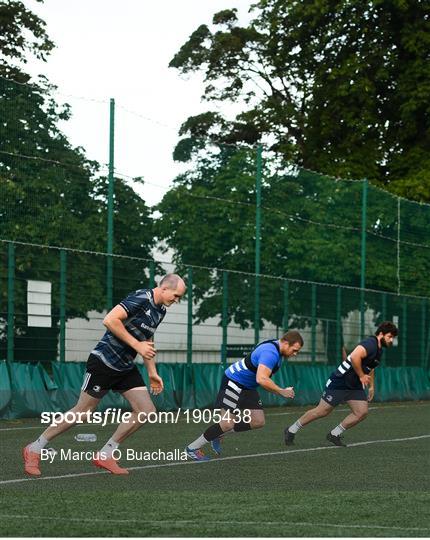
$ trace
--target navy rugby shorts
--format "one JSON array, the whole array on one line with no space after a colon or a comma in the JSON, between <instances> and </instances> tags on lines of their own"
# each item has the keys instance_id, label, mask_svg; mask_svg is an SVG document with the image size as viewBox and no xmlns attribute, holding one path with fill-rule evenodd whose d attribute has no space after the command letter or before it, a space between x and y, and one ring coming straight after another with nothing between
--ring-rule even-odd
<instances>
[{"instance_id":1,"label":"navy rugby shorts","mask_svg":"<svg viewBox=\"0 0 430 540\"><path fill-rule=\"evenodd\" d=\"M335 383L330 379L327 382L326 387L321 397L325 402L335 408L339 404L352 400L363 401L368 401L366 393L363 388L348 388Z\"/></svg>"},{"instance_id":2,"label":"navy rugby shorts","mask_svg":"<svg viewBox=\"0 0 430 540\"><path fill-rule=\"evenodd\" d=\"M110 368L104 364L102 360L95 355L90 354L86 367L83 384L81 390L93 397L100 399L110 390L115 392L122 393L133 388L137 387L146 386L142 377L135 364L131 370L125 371L118 371Z\"/></svg>"},{"instance_id":3,"label":"navy rugby shorts","mask_svg":"<svg viewBox=\"0 0 430 540\"><path fill-rule=\"evenodd\" d=\"M248 409L256 409L260 410L263 409L262 403L258 391L255 389L249 389L238 383L229 379L225 374L223 377L218 395L216 399L215 408L218 409L233 410L237 409L241 410Z\"/></svg>"}]
</instances>

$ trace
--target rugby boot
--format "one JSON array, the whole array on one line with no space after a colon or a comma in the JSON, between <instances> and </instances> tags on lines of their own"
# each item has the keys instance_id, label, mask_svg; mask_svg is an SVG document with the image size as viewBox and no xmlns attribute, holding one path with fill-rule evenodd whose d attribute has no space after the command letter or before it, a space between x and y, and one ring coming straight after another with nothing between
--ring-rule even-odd
<instances>
[{"instance_id":1,"label":"rugby boot","mask_svg":"<svg viewBox=\"0 0 430 540\"><path fill-rule=\"evenodd\" d=\"M96 467L100 468L105 469L111 473L117 475L128 475L129 473L128 469L123 468L118 465L118 460L112 457L104 459L100 458L98 453L92 461L92 462Z\"/></svg>"},{"instance_id":2,"label":"rugby boot","mask_svg":"<svg viewBox=\"0 0 430 540\"><path fill-rule=\"evenodd\" d=\"M185 452L188 454L186 455L195 461L201 462L208 461L212 458L205 455L201 449L191 449L188 447L186 447Z\"/></svg>"},{"instance_id":3,"label":"rugby boot","mask_svg":"<svg viewBox=\"0 0 430 540\"><path fill-rule=\"evenodd\" d=\"M342 439L341 436L336 436L329 432L326 437L327 440L336 446L343 447L347 447L347 446Z\"/></svg>"},{"instance_id":4,"label":"rugby boot","mask_svg":"<svg viewBox=\"0 0 430 540\"><path fill-rule=\"evenodd\" d=\"M290 432L288 427L287 427L284 432L284 439L285 443L287 446L295 444L294 443L295 433Z\"/></svg>"},{"instance_id":5,"label":"rugby boot","mask_svg":"<svg viewBox=\"0 0 430 540\"><path fill-rule=\"evenodd\" d=\"M218 437L210 442L212 449L215 453L217 456L221 455L222 451L222 446L221 441L222 437Z\"/></svg>"},{"instance_id":6,"label":"rugby boot","mask_svg":"<svg viewBox=\"0 0 430 540\"><path fill-rule=\"evenodd\" d=\"M40 476L41 472L39 467L40 459L40 454L30 451L29 445L23 448L24 469L27 474L33 476Z\"/></svg>"}]
</instances>

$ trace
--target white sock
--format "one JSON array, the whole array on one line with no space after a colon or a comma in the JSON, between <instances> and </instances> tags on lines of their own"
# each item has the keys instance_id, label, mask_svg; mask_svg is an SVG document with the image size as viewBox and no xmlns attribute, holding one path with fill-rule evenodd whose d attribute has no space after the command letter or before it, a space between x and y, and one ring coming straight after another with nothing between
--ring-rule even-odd
<instances>
[{"instance_id":1,"label":"white sock","mask_svg":"<svg viewBox=\"0 0 430 540\"><path fill-rule=\"evenodd\" d=\"M106 455L106 459L107 458L113 457L112 456L113 451L117 449L119 445L119 443L115 441L111 438L100 451L100 453L104 453Z\"/></svg>"},{"instance_id":2,"label":"white sock","mask_svg":"<svg viewBox=\"0 0 430 540\"><path fill-rule=\"evenodd\" d=\"M29 445L29 450L36 453L40 454L42 449L44 448L49 441L44 436L40 436L38 439Z\"/></svg>"},{"instance_id":3,"label":"white sock","mask_svg":"<svg viewBox=\"0 0 430 540\"><path fill-rule=\"evenodd\" d=\"M288 428L288 431L291 433L296 433L303 427L299 420L298 420Z\"/></svg>"},{"instance_id":4,"label":"white sock","mask_svg":"<svg viewBox=\"0 0 430 540\"><path fill-rule=\"evenodd\" d=\"M199 449L208 443L208 442L204 436L205 435L202 435L199 437L194 441L188 445L188 448L192 449L190 450L195 450Z\"/></svg>"},{"instance_id":5,"label":"white sock","mask_svg":"<svg viewBox=\"0 0 430 540\"><path fill-rule=\"evenodd\" d=\"M335 436L340 436L345 430L345 428L341 425L343 424L340 424L334 428L331 432L332 435Z\"/></svg>"}]
</instances>

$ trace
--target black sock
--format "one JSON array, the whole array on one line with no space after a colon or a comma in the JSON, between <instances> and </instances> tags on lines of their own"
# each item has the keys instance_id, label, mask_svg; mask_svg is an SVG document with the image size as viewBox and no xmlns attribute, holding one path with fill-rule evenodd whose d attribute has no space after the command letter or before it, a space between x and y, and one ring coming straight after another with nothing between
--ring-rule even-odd
<instances>
[{"instance_id":1,"label":"black sock","mask_svg":"<svg viewBox=\"0 0 430 540\"><path fill-rule=\"evenodd\" d=\"M253 429L252 428L249 422L244 422L243 420L235 424L233 430L236 432L240 432L245 431Z\"/></svg>"},{"instance_id":2,"label":"black sock","mask_svg":"<svg viewBox=\"0 0 430 540\"><path fill-rule=\"evenodd\" d=\"M210 442L216 439L222 435L224 433L219 424L215 424L211 426L210 426L203 434L206 440Z\"/></svg>"}]
</instances>

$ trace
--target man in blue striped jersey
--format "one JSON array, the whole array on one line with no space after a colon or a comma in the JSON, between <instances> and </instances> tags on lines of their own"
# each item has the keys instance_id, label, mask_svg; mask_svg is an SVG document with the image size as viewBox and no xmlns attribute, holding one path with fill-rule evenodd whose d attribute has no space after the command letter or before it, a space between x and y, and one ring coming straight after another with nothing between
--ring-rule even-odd
<instances>
[{"instance_id":1,"label":"man in blue striped jersey","mask_svg":"<svg viewBox=\"0 0 430 540\"><path fill-rule=\"evenodd\" d=\"M383 348L390 347L398 333L397 327L389 320L380 324L376 331L375 335L366 338L357 345L350 355L345 358L335 371L330 375L318 406L308 411L293 424L285 429L285 442L288 446L293 444L296 433L303 427L313 421L326 416L331 413L339 403L346 402L351 410L350 414L326 436L327 440L337 446L346 446L341 437L345 430L349 429L365 419L368 413L368 403L374 398L374 369L380 364ZM367 396L365 391L365 387L369 387Z\"/></svg>"},{"instance_id":2,"label":"man in blue striped jersey","mask_svg":"<svg viewBox=\"0 0 430 540\"><path fill-rule=\"evenodd\" d=\"M109 390L120 393L131 404L132 412L128 421L123 421L94 459L93 464L114 474L128 474L127 470L119 466L115 457L119 444L138 429L145 420L145 416L156 410L141 375L134 362L137 353L142 356L148 375L151 393L156 395L163 391L163 382L156 369L155 362L156 350L154 346L153 335L166 314L166 308L179 301L186 291L185 282L176 274L166 274L155 289L141 289L131 293L110 311L102 321L107 330L100 341L89 355L82 387L78 402L70 411L72 419L93 411ZM71 428L76 421L65 420L47 428L38 439L26 446L23 450L25 473L34 476L40 476L39 463L42 449L55 437Z\"/></svg>"},{"instance_id":3,"label":"man in blue striped jersey","mask_svg":"<svg viewBox=\"0 0 430 540\"><path fill-rule=\"evenodd\" d=\"M268 340L260 343L246 356L226 369L216 401L215 409L220 409L221 421L211 426L200 436L186 447L186 451L189 457L197 461L206 461L211 459L203 453L201 449L204 445L210 442L213 450L219 455L221 451L220 437L229 432L240 432L263 427L265 422L263 407L257 389L259 385L271 392L286 398L294 398L294 391L292 387L282 388L271 380L272 375L278 371L281 366L283 357L289 357L297 355L303 345L303 339L298 331L289 331L279 340Z\"/></svg>"}]
</instances>

